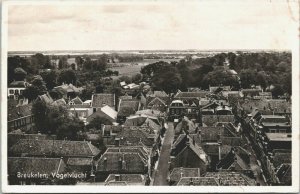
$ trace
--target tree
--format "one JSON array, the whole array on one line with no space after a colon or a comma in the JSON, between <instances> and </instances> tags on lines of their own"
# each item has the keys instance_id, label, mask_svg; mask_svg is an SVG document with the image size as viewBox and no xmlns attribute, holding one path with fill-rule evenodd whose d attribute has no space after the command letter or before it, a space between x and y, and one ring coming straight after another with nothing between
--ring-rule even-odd
<instances>
[{"instance_id":1,"label":"tree","mask_svg":"<svg viewBox=\"0 0 300 194\"><path fill-rule=\"evenodd\" d=\"M84 128L84 123L77 118L75 116L74 118L70 118L66 120L60 125L58 126L56 134L59 139L64 139L66 138L70 140L77 140L78 138L78 132L83 130Z\"/></svg>"},{"instance_id":2,"label":"tree","mask_svg":"<svg viewBox=\"0 0 300 194\"><path fill-rule=\"evenodd\" d=\"M132 82L137 83L138 83L142 80L142 76L139 72L137 75L136 73L133 77L132 75Z\"/></svg>"},{"instance_id":3,"label":"tree","mask_svg":"<svg viewBox=\"0 0 300 194\"><path fill-rule=\"evenodd\" d=\"M59 62L58 65L59 69L63 69L67 68L68 64L67 60L68 60L66 56L63 56L59 58Z\"/></svg>"},{"instance_id":4,"label":"tree","mask_svg":"<svg viewBox=\"0 0 300 194\"><path fill-rule=\"evenodd\" d=\"M280 97L279 96L284 94L284 91L281 85L279 84L275 84L274 87L271 92L272 92L272 95L276 98Z\"/></svg>"},{"instance_id":5,"label":"tree","mask_svg":"<svg viewBox=\"0 0 300 194\"><path fill-rule=\"evenodd\" d=\"M79 96L83 101L90 100L91 100L91 98L96 89L95 88L95 87L91 85L87 85L85 88Z\"/></svg>"},{"instance_id":6,"label":"tree","mask_svg":"<svg viewBox=\"0 0 300 194\"><path fill-rule=\"evenodd\" d=\"M14 76L16 81L23 81L25 78L27 74L28 73L21 68L19 67L15 69L14 72Z\"/></svg>"},{"instance_id":7,"label":"tree","mask_svg":"<svg viewBox=\"0 0 300 194\"><path fill-rule=\"evenodd\" d=\"M50 90L54 88L56 85L57 87L57 83L56 81L58 76L56 71L55 70L51 70L49 71L45 71L41 73L41 75L46 84L47 89Z\"/></svg>"},{"instance_id":8,"label":"tree","mask_svg":"<svg viewBox=\"0 0 300 194\"><path fill-rule=\"evenodd\" d=\"M70 83L75 84L77 79L76 75L74 71L70 69L65 69L61 71L58 77L58 80L59 84L65 83L70 84Z\"/></svg>"},{"instance_id":9,"label":"tree","mask_svg":"<svg viewBox=\"0 0 300 194\"><path fill-rule=\"evenodd\" d=\"M101 128L101 124L108 125L112 125L112 122L109 120L108 119L97 116L98 117L96 117L92 120L91 121L87 126L88 129L94 128L98 130L102 129Z\"/></svg>"},{"instance_id":10,"label":"tree","mask_svg":"<svg viewBox=\"0 0 300 194\"><path fill-rule=\"evenodd\" d=\"M241 87L245 89L246 88L250 88L251 85L255 85L257 83L256 78L256 71L252 69L243 69L242 71L241 69L240 75Z\"/></svg>"},{"instance_id":11,"label":"tree","mask_svg":"<svg viewBox=\"0 0 300 194\"><path fill-rule=\"evenodd\" d=\"M31 85L26 88L23 93L23 96L27 98L30 101L35 100L39 94L40 95L45 94L47 91L46 85L41 76L36 76L31 83Z\"/></svg>"}]
</instances>

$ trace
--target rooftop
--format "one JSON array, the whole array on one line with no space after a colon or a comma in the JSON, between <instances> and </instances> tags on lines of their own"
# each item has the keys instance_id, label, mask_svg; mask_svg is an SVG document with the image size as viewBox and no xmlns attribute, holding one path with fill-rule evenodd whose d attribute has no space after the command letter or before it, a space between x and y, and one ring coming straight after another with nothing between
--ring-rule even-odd
<instances>
[{"instance_id":1,"label":"rooftop","mask_svg":"<svg viewBox=\"0 0 300 194\"><path fill-rule=\"evenodd\" d=\"M102 107L106 105L111 106L109 107L114 107L115 105L115 95L113 94L101 93L97 93L99 94L94 94L92 97L92 107Z\"/></svg>"}]
</instances>

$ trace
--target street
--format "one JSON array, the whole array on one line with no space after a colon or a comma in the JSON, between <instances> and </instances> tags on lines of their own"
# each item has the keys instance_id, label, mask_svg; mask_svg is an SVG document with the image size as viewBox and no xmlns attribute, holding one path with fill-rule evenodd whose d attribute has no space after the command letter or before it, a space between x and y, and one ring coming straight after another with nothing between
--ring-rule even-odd
<instances>
[{"instance_id":1,"label":"street","mask_svg":"<svg viewBox=\"0 0 300 194\"><path fill-rule=\"evenodd\" d=\"M169 166L168 162L169 162L171 150L171 146L173 142L175 133L174 132L174 128L173 123L168 123L168 128L165 134L165 138L163 143L159 159L158 161L158 165L157 169L154 173L154 180L153 185L156 186L168 185L167 179L168 175Z\"/></svg>"}]
</instances>

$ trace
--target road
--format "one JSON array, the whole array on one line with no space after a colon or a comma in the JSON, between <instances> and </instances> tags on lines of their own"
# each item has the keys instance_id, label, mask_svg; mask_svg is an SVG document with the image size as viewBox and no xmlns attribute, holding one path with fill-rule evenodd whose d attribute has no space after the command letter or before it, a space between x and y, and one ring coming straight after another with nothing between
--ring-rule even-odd
<instances>
[{"instance_id":1,"label":"road","mask_svg":"<svg viewBox=\"0 0 300 194\"><path fill-rule=\"evenodd\" d=\"M169 166L168 162L169 162L171 150L171 146L173 142L175 133L173 123L168 123L168 128L165 134L165 138L163 143L160 155L158 162L158 166L155 172L154 173L154 180L153 185L156 186L168 185L167 179L168 175Z\"/></svg>"}]
</instances>

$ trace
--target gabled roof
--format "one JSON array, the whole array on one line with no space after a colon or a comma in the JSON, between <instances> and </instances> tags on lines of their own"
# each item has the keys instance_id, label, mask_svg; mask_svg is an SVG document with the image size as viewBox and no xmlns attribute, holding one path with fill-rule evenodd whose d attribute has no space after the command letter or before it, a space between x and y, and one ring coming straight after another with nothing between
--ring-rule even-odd
<instances>
[{"instance_id":1,"label":"gabled roof","mask_svg":"<svg viewBox=\"0 0 300 194\"><path fill-rule=\"evenodd\" d=\"M126 153L114 152L105 152L101 157L98 162L97 172L98 171L103 172L118 173L121 171L124 173L128 172L131 173L136 173L141 174L145 172L145 166L147 166L147 161L145 161L138 153L124 152ZM120 163L121 160L121 170L119 165Z\"/></svg>"},{"instance_id":2,"label":"gabled roof","mask_svg":"<svg viewBox=\"0 0 300 194\"><path fill-rule=\"evenodd\" d=\"M104 105L101 109L101 111L113 119L116 119L117 117L117 113L118 115L117 111L116 111L112 108L110 106L106 105L105 107Z\"/></svg>"},{"instance_id":3,"label":"gabled roof","mask_svg":"<svg viewBox=\"0 0 300 194\"><path fill-rule=\"evenodd\" d=\"M28 105L24 105L16 107L13 108L8 110L8 121L10 121L23 117L32 115L32 111L31 113L32 108L32 104L26 104Z\"/></svg>"},{"instance_id":4,"label":"gabled roof","mask_svg":"<svg viewBox=\"0 0 300 194\"><path fill-rule=\"evenodd\" d=\"M216 123L221 122L225 122L223 123L229 122L233 123L234 121L234 115L202 115L202 121L203 125L210 126L215 126Z\"/></svg>"},{"instance_id":5,"label":"gabled roof","mask_svg":"<svg viewBox=\"0 0 300 194\"><path fill-rule=\"evenodd\" d=\"M94 146L89 142L85 141L76 141L54 140L40 140L26 139L22 139L14 145L9 149L9 152L13 155L18 155L27 154L30 156L42 156L46 155L47 156L68 157L90 157L98 155L100 152L100 150Z\"/></svg>"},{"instance_id":6,"label":"gabled roof","mask_svg":"<svg viewBox=\"0 0 300 194\"><path fill-rule=\"evenodd\" d=\"M78 96L76 97L71 100L70 100L69 104L73 104L72 103L76 105L82 105L83 103L83 102Z\"/></svg>"},{"instance_id":7,"label":"gabled roof","mask_svg":"<svg viewBox=\"0 0 300 194\"><path fill-rule=\"evenodd\" d=\"M68 158L67 163L68 166L88 166L92 165L93 161L93 158L91 157L89 158Z\"/></svg>"},{"instance_id":8,"label":"gabled roof","mask_svg":"<svg viewBox=\"0 0 300 194\"><path fill-rule=\"evenodd\" d=\"M286 101L287 100L278 100L272 99L274 100L268 100L269 108L273 111L274 111L275 115L277 113L291 113L291 103Z\"/></svg>"},{"instance_id":9,"label":"gabled roof","mask_svg":"<svg viewBox=\"0 0 300 194\"><path fill-rule=\"evenodd\" d=\"M208 177L215 178L219 184L219 185L224 186L254 186L256 185L254 180L246 176L241 173L237 172L225 171L222 171L218 172L207 172L205 176L206 177Z\"/></svg>"},{"instance_id":10,"label":"gabled roof","mask_svg":"<svg viewBox=\"0 0 300 194\"><path fill-rule=\"evenodd\" d=\"M202 141L205 142L205 141L210 142L217 142L222 134L223 134L224 128L222 127L216 127L211 126L207 127L199 127L199 132L201 136Z\"/></svg>"},{"instance_id":11,"label":"gabled roof","mask_svg":"<svg viewBox=\"0 0 300 194\"><path fill-rule=\"evenodd\" d=\"M118 116L125 116L125 117L129 116L133 114L137 111L138 111L138 110L140 106L140 102L137 100L121 100L118 111Z\"/></svg>"},{"instance_id":12,"label":"gabled roof","mask_svg":"<svg viewBox=\"0 0 300 194\"><path fill-rule=\"evenodd\" d=\"M156 97L168 97L168 94L164 91L154 91L153 96Z\"/></svg>"},{"instance_id":13,"label":"gabled roof","mask_svg":"<svg viewBox=\"0 0 300 194\"><path fill-rule=\"evenodd\" d=\"M94 94L92 97L92 107L94 107L99 108L104 106L107 105L111 107L114 107L115 105L115 95L113 94L100 93L98 94Z\"/></svg>"},{"instance_id":14,"label":"gabled roof","mask_svg":"<svg viewBox=\"0 0 300 194\"><path fill-rule=\"evenodd\" d=\"M180 91L173 97L178 99L185 98L205 98L207 94L208 96L209 92L205 91L197 92L180 92Z\"/></svg>"},{"instance_id":15,"label":"gabled roof","mask_svg":"<svg viewBox=\"0 0 300 194\"><path fill-rule=\"evenodd\" d=\"M66 166L63 160L59 158L45 158L25 157L8 157L8 162L7 160L8 166L8 175L15 176L19 173L19 172L23 174L28 173L38 174L36 173L43 174L60 173L64 172L66 167Z\"/></svg>"},{"instance_id":16,"label":"gabled roof","mask_svg":"<svg viewBox=\"0 0 300 194\"><path fill-rule=\"evenodd\" d=\"M178 186L219 186L219 185L215 178L207 177L182 177L179 181L177 185Z\"/></svg>"},{"instance_id":17,"label":"gabled roof","mask_svg":"<svg viewBox=\"0 0 300 194\"><path fill-rule=\"evenodd\" d=\"M125 182L127 186L128 185L144 185L145 183L145 177L141 174L110 174L105 181L105 183L109 183L109 185L114 182ZM119 181L116 181L116 176L118 176Z\"/></svg>"},{"instance_id":18,"label":"gabled roof","mask_svg":"<svg viewBox=\"0 0 300 194\"><path fill-rule=\"evenodd\" d=\"M140 115L132 115L128 117L127 118L124 124L124 126L141 126L147 119L151 119L152 120L158 124L159 124L159 119L157 117L153 116L151 116L143 114L138 114Z\"/></svg>"},{"instance_id":19,"label":"gabled roof","mask_svg":"<svg viewBox=\"0 0 300 194\"><path fill-rule=\"evenodd\" d=\"M121 132L117 134L116 138L120 138L120 145L135 146L139 146L143 145L148 147L152 147L154 143L155 140L151 138L154 136L148 133L139 127L133 126L129 128L128 127L124 128ZM112 141L111 144L114 144Z\"/></svg>"},{"instance_id":20,"label":"gabled roof","mask_svg":"<svg viewBox=\"0 0 300 194\"><path fill-rule=\"evenodd\" d=\"M8 88L24 88L28 86L30 84L24 81L14 81L12 82L8 85Z\"/></svg>"},{"instance_id":21,"label":"gabled roof","mask_svg":"<svg viewBox=\"0 0 300 194\"><path fill-rule=\"evenodd\" d=\"M144 115L156 117L160 117L165 115L166 114L158 110L152 109L143 109L145 110L140 110L135 113L137 115Z\"/></svg>"},{"instance_id":22,"label":"gabled roof","mask_svg":"<svg viewBox=\"0 0 300 194\"><path fill-rule=\"evenodd\" d=\"M148 160L150 154L148 149L143 146L124 146L120 147L107 147L109 148L105 151L108 153L108 152L112 152L117 153L115 152L124 153L138 153L144 160Z\"/></svg>"},{"instance_id":23,"label":"gabled roof","mask_svg":"<svg viewBox=\"0 0 300 194\"><path fill-rule=\"evenodd\" d=\"M182 168L174 168L170 174L170 183L175 185L176 184L177 184L182 177L200 177L200 169L198 168L184 168L180 167Z\"/></svg>"}]
</instances>

